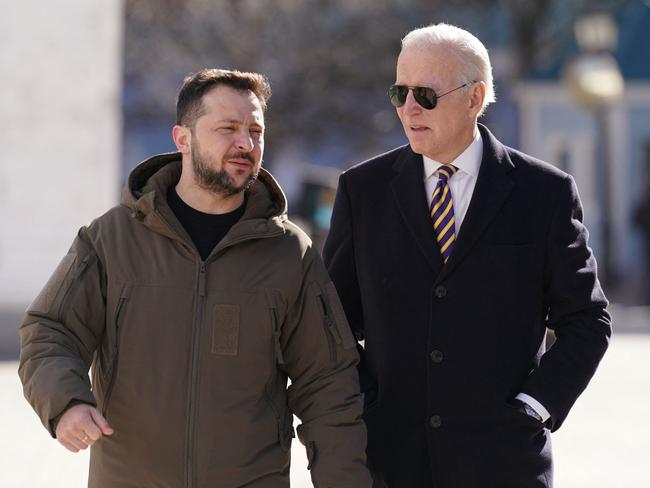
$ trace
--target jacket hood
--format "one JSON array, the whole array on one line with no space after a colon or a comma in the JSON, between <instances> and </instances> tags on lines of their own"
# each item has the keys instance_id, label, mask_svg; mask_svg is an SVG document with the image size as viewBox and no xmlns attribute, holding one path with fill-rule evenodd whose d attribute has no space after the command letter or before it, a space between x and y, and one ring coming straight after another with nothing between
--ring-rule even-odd
<instances>
[{"instance_id":1,"label":"jacket hood","mask_svg":"<svg viewBox=\"0 0 650 488\"><path fill-rule=\"evenodd\" d=\"M121 204L129 209L133 217L139 220L156 232L173 237L183 236L189 238L178 222L168 205L166 196L168 189L179 181L181 174L181 154L177 152L155 155L141 163L132 170L122 192ZM251 233L260 234L268 232L284 232L284 222L288 219L287 214L288 210L287 201L283 191L272 175L265 168L260 168L258 178L247 192L248 197L246 210L240 221L233 228L230 237L240 237Z\"/></svg>"}]
</instances>

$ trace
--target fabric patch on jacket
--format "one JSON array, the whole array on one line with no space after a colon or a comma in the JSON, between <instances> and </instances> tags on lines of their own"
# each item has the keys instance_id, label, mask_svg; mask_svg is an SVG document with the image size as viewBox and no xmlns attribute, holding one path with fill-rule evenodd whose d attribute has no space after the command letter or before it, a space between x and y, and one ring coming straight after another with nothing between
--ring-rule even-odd
<instances>
[{"instance_id":1,"label":"fabric patch on jacket","mask_svg":"<svg viewBox=\"0 0 650 488\"><path fill-rule=\"evenodd\" d=\"M215 321L213 326L212 343L211 351L215 354L228 355L238 355L238 345L240 321L240 305L235 305L217 304L215 307Z\"/></svg>"}]
</instances>

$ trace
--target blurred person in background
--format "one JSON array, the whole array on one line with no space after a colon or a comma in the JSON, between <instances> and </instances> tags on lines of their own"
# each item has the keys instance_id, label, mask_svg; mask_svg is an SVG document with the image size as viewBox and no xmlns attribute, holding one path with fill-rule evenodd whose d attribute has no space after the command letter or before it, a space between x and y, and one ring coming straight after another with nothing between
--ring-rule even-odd
<instances>
[{"instance_id":1,"label":"blurred person in background","mask_svg":"<svg viewBox=\"0 0 650 488\"><path fill-rule=\"evenodd\" d=\"M326 269L308 237L287 219L287 202L275 179L261 167L264 144L264 114L270 93L268 82L259 74L213 69L200 71L186 78L179 93L173 138L179 152L151 157L133 170L123 192L122 203L80 230L74 243L42 291L29 308L21 327L21 357L19 371L26 397L49 432L73 453L91 446L89 486L94 488L147 487L288 487L294 412L302 421L298 434L306 449L315 486L340 487L370 487L372 482L365 466L366 435L359 392L355 342ZM92 383L87 373L92 365Z\"/></svg>"},{"instance_id":2,"label":"blurred person in background","mask_svg":"<svg viewBox=\"0 0 650 488\"><path fill-rule=\"evenodd\" d=\"M490 61L484 45L467 31L443 23L412 31L403 40L390 97L410 143L362 163L341 174L324 258L356 337L365 341L360 368L368 437L368 463L376 488L527 488L552 486L552 458L550 432L558 429L594 373L608 345L611 329L606 299L597 279L596 263L587 242L580 200L572 177L550 165L501 144L477 119L494 99ZM547 326L558 338L550 350L544 351Z\"/></svg>"}]
</instances>

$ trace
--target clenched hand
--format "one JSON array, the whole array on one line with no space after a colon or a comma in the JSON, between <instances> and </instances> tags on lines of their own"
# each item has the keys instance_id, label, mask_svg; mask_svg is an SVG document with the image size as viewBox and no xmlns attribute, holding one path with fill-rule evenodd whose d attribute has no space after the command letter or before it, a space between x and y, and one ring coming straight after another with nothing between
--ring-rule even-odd
<instances>
[{"instance_id":1,"label":"clenched hand","mask_svg":"<svg viewBox=\"0 0 650 488\"><path fill-rule=\"evenodd\" d=\"M93 444L104 435L110 435L114 432L112 428L98 410L92 406L87 404L79 404L71 407L62 415L56 427L56 436L58 441L68 450L75 453L85 449Z\"/></svg>"}]
</instances>

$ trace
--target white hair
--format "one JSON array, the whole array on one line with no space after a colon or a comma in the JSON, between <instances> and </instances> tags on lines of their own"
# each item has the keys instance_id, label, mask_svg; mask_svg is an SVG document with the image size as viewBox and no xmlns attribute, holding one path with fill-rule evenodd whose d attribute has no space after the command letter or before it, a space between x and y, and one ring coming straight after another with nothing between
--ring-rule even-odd
<instances>
[{"instance_id":1,"label":"white hair","mask_svg":"<svg viewBox=\"0 0 650 488\"><path fill-rule=\"evenodd\" d=\"M488 105L496 100L495 96L491 66L487 49L480 40L469 32L456 26L440 23L410 31L402 40L402 50L413 47L423 49L441 46L448 46L458 59L462 78L461 83L467 83L475 81L483 81L486 86L486 92L480 114L482 114Z\"/></svg>"}]
</instances>

